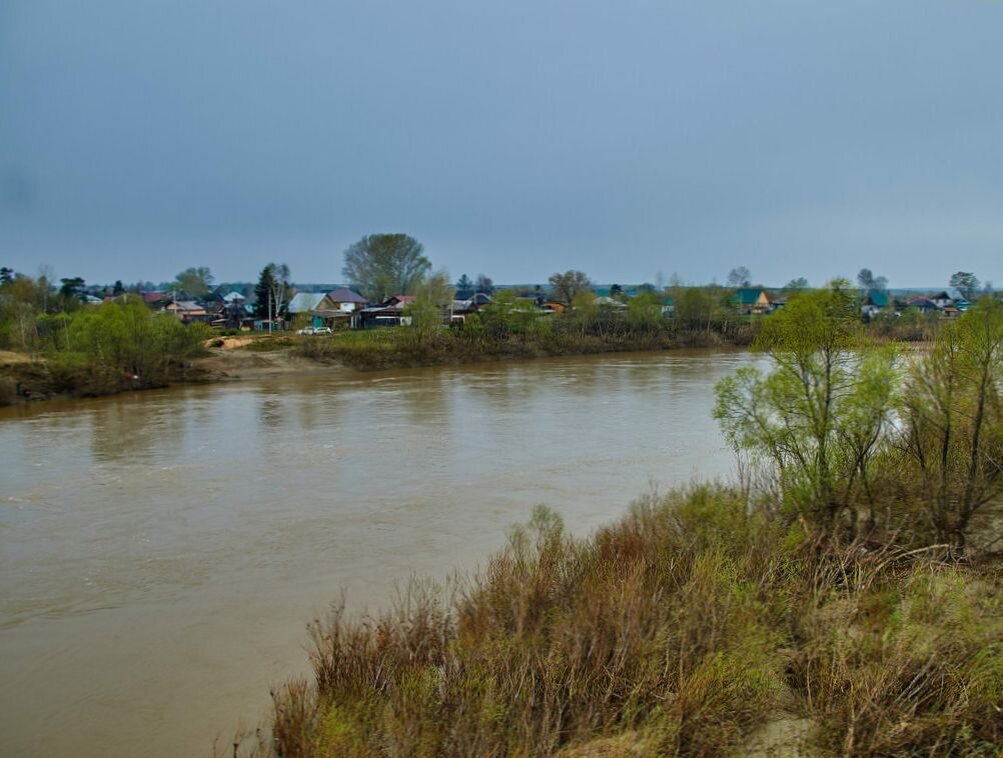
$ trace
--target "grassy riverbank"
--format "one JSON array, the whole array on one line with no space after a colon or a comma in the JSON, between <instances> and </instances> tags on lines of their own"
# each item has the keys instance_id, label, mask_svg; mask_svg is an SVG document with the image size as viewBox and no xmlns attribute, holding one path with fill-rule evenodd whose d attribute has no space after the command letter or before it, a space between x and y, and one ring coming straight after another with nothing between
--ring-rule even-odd
<instances>
[{"instance_id":1,"label":"grassy riverbank","mask_svg":"<svg viewBox=\"0 0 1003 758\"><path fill-rule=\"evenodd\" d=\"M1003 629L999 565L952 561L939 549L913 551L887 544L842 546L818 539L796 522L789 525L751 513L743 494L727 488L705 487L635 504L626 518L585 540L567 536L557 516L541 508L474 580L447 591L416 584L395 607L378 618L358 621L338 612L312 625L314 682L289 684L275 693L274 745L258 744L258 753L288 756L385 755L723 755L774 747L781 754L907 755L996 755L1003 736Z\"/></svg>"},{"instance_id":2,"label":"grassy riverbank","mask_svg":"<svg viewBox=\"0 0 1003 758\"><path fill-rule=\"evenodd\" d=\"M172 316L153 312L140 301L126 298L125 302L107 303L97 307L41 316L30 322L30 339L23 340L28 347L17 353L5 352L6 359L0 365L0 405L23 399L42 399L54 396L99 396L130 390L162 387L174 381L194 381L206 378L191 367L191 360L203 354L209 328L202 325L185 325Z\"/></svg>"},{"instance_id":3,"label":"grassy riverbank","mask_svg":"<svg viewBox=\"0 0 1003 758\"><path fill-rule=\"evenodd\" d=\"M496 335L474 330L444 329L421 333L405 327L339 332L329 336L267 335L253 334L239 339L240 345L219 347L215 343L239 341L209 338L199 331L199 344L190 341L166 359L145 367L138 381L120 367L133 365L128 358L97 356L65 351L29 354L8 352L0 363L0 404L53 397L88 397L188 382L207 382L330 370L338 366L365 371L546 357L750 344L753 331L747 325L727 332L662 329L639 331L613 331L597 334L550 331L541 333ZM15 395L20 384L22 397Z\"/></svg>"},{"instance_id":4,"label":"grassy riverbank","mask_svg":"<svg viewBox=\"0 0 1003 758\"><path fill-rule=\"evenodd\" d=\"M524 333L493 333L480 329L440 329L421 334L405 327L338 333L329 337L309 337L298 340L292 345L295 354L321 361L336 361L359 370L382 370L396 368L444 365L515 359L625 352L657 351L691 347L715 347L725 345L749 346L754 338L753 326L743 325L724 334L716 331L680 330L669 328L642 330L611 330L607 332L589 332L552 330Z\"/></svg>"}]
</instances>

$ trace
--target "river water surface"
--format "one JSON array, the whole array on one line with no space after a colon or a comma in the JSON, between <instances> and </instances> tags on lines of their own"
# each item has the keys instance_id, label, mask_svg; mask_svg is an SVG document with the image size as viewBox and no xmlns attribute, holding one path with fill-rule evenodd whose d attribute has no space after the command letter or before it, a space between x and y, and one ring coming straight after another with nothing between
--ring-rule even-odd
<instances>
[{"instance_id":1,"label":"river water surface","mask_svg":"<svg viewBox=\"0 0 1003 758\"><path fill-rule=\"evenodd\" d=\"M710 416L715 380L754 359L743 352L676 351L368 374L324 374L129 394L107 399L0 409L0 756L208 756L215 735L225 747L238 726L253 726L268 704L268 687L306 671L305 624L344 591L351 609L379 608L411 574L445 577L452 569L470 570L503 543L508 526L527 519L534 504L546 503L561 514L572 531L583 535L622 515L631 500L647 491L730 474L734 464Z\"/></svg>"}]
</instances>

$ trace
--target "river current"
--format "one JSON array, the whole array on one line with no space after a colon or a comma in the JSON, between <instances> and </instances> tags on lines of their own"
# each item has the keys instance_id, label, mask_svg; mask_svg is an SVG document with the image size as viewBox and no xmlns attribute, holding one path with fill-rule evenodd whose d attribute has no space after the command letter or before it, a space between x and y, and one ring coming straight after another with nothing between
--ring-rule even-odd
<instances>
[{"instance_id":1,"label":"river current","mask_svg":"<svg viewBox=\"0 0 1003 758\"><path fill-rule=\"evenodd\" d=\"M650 354L611 355L369 374L321 374L127 394L101 400L45 403L0 411L0 755L149 756L208 756L218 735L222 754L237 727L254 725L269 703L269 687L307 672L305 624L343 594L354 612L385 606L395 587L413 576L444 577L454 570L471 571L504 542L507 528L528 518L534 505L544 502L563 516L571 532L584 535L620 516L638 495L705 479L729 477L735 466L710 415L715 380L757 359L736 351L681 351Z\"/></svg>"}]
</instances>

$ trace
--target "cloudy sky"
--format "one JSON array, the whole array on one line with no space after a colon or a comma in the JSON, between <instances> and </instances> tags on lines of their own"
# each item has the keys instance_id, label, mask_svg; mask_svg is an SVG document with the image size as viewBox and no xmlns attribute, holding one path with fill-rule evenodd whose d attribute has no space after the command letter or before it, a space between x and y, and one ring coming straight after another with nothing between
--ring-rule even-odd
<instances>
[{"instance_id":1,"label":"cloudy sky","mask_svg":"<svg viewBox=\"0 0 1003 758\"><path fill-rule=\"evenodd\" d=\"M367 232L405 231L422 241L431 260L454 275L485 273L502 282L541 282L556 269L581 268L599 282L637 282L675 274L687 282L722 281L733 266L745 265L766 285L804 276L814 283L867 266L899 286L936 285L961 268L1003 285L1003 3L986 0L843 0L825 3L800 0L503 1L263 0L1 0L0 5L0 263L34 274L42 263L93 282L167 279L186 266L209 265L219 280L250 279L269 260L288 262L297 281L339 281L344 248Z\"/></svg>"}]
</instances>

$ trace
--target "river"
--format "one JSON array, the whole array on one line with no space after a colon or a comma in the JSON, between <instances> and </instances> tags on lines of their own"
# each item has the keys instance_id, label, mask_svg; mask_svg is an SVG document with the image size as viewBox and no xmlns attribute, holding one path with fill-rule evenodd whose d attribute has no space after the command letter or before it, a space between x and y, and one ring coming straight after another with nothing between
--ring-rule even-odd
<instances>
[{"instance_id":1,"label":"river","mask_svg":"<svg viewBox=\"0 0 1003 758\"><path fill-rule=\"evenodd\" d=\"M322 374L134 393L104 399L0 408L0 756L204 756L216 735L223 749L238 726L254 726L268 705L270 686L307 671L305 624L344 591L351 609L379 608L410 575L444 577L453 569L470 570L503 543L508 526L527 519L534 504L545 503L561 514L572 531L583 535L619 517L637 495L699 479L728 476L735 466L710 415L714 381L755 358L735 351L681 351L652 354L611 355L370 374Z\"/></svg>"}]
</instances>

